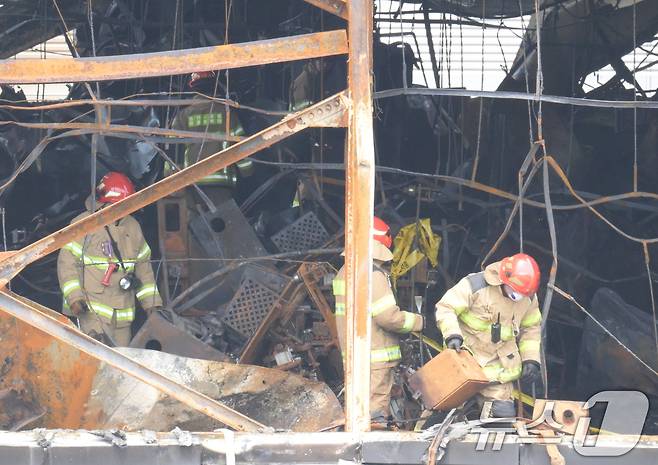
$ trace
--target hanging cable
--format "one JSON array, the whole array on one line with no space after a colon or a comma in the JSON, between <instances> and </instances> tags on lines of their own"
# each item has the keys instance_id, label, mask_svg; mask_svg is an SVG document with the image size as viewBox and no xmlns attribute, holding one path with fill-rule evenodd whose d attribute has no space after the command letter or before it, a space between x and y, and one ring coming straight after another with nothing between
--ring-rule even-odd
<instances>
[{"instance_id":1,"label":"hanging cable","mask_svg":"<svg viewBox=\"0 0 658 465\"><path fill-rule=\"evenodd\" d=\"M636 0L633 0L632 11L633 35L633 70L632 74L633 78L633 101L637 103L637 88L638 86L636 78L637 67L636 60L637 47L636 12ZM638 141L637 132L637 107L633 107L633 112L634 123L633 132L633 147L634 153L633 176L633 190L638 191L638 150L637 139Z\"/></svg>"}]
</instances>

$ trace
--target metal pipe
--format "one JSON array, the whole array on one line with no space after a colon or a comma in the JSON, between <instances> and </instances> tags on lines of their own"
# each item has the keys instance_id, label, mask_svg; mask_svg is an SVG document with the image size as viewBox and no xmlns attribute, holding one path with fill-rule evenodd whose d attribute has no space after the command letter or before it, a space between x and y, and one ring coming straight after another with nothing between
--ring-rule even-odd
<instances>
[{"instance_id":1,"label":"metal pipe","mask_svg":"<svg viewBox=\"0 0 658 465\"><path fill-rule=\"evenodd\" d=\"M505 91L482 91L463 89L452 89L398 88L375 92L375 99L381 99L395 97L404 95L444 96L461 97L503 99L531 101L587 107L633 109L631 108L646 109L658 109L658 101L621 101L589 99L580 97L570 97L550 95L543 94L539 96L533 93Z\"/></svg>"},{"instance_id":2,"label":"metal pipe","mask_svg":"<svg viewBox=\"0 0 658 465\"><path fill-rule=\"evenodd\" d=\"M161 374L133 360L117 351L82 333L75 328L59 321L43 312L8 294L0 291L0 309L12 316L99 360L108 364L176 399L194 409L239 431L265 431L266 426L184 385L180 384Z\"/></svg>"},{"instance_id":3,"label":"metal pipe","mask_svg":"<svg viewBox=\"0 0 658 465\"><path fill-rule=\"evenodd\" d=\"M0 262L0 285L4 285L27 265L57 250L71 241L79 240L89 233L97 230L149 204L175 192L258 151L268 147L308 127L320 125L338 125L342 123L343 115L347 106L345 93L339 93L319 103L300 111L222 151L214 154L156 183L121 201L106 207L24 248Z\"/></svg>"},{"instance_id":4,"label":"metal pipe","mask_svg":"<svg viewBox=\"0 0 658 465\"><path fill-rule=\"evenodd\" d=\"M346 431L361 432L370 430L369 394L370 390L370 345L371 321L369 310L371 301L372 257L371 231L374 206L374 177L375 171L374 152L372 91L373 5L372 0L353 0L349 2L349 46L348 77L350 102L346 164L345 258L346 280L346 307L347 343L345 349Z\"/></svg>"},{"instance_id":5,"label":"metal pipe","mask_svg":"<svg viewBox=\"0 0 658 465\"><path fill-rule=\"evenodd\" d=\"M0 84L56 83L103 81L111 80L132 79L191 73L195 71L229 69L306 59L343 54L347 52L347 38L344 30L331 31L242 43L190 49L150 53L88 58L69 58L53 60L30 59L20 60L0 60Z\"/></svg>"}]
</instances>

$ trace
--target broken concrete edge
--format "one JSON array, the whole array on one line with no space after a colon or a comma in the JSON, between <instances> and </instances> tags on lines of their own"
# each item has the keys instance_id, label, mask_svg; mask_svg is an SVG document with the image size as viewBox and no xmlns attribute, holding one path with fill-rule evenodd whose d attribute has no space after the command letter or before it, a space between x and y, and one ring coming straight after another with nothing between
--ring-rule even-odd
<instances>
[{"instance_id":1,"label":"broken concrete edge","mask_svg":"<svg viewBox=\"0 0 658 465\"><path fill-rule=\"evenodd\" d=\"M38 429L24 432L0 432L0 465L51 463L83 464L92 451L96 461L107 465L122 463L158 464L263 463L336 463L340 461L387 464L424 464L426 451L431 439L424 439L421 434L408 432L330 433L285 433L265 434L222 431L207 433L188 432L177 429L166 434L149 431L126 433L116 431L56 430ZM450 441L441 462L446 464L481 463L502 464L545 463L547 458L545 446L519 444L517 435L507 434L500 451L491 450L491 441L484 451L476 451L479 435L469 434L463 438ZM615 459L615 463L653 463L658 451L658 436L644 436L632 451ZM570 464L591 463L592 458L579 455L574 449L571 436L564 436L558 448ZM613 448L628 441L628 437L620 436L600 437L598 448Z\"/></svg>"}]
</instances>

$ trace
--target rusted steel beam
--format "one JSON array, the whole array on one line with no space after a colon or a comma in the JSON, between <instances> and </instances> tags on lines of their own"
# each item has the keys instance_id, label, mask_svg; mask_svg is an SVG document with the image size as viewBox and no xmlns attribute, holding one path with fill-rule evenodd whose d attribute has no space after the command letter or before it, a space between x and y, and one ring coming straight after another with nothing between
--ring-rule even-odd
<instances>
[{"instance_id":1,"label":"rusted steel beam","mask_svg":"<svg viewBox=\"0 0 658 465\"><path fill-rule=\"evenodd\" d=\"M117 351L82 333L75 328L59 321L53 317L4 292L0 292L0 309L14 317L84 352L97 359L106 363L178 400L194 409L239 431L265 431L266 426L184 385L180 384L161 374L133 360Z\"/></svg>"},{"instance_id":2,"label":"rusted steel beam","mask_svg":"<svg viewBox=\"0 0 658 465\"><path fill-rule=\"evenodd\" d=\"M69 82L85 82L141 78L191 73L195 71L229 69L306 59L343 54L347 52L347 41L344 29L324 32L236 44L153 53L87 58L76 58L51 60L33 59L0 61L0 84L54 83Z\"/></svg>"},{"instance_id":3,"label":"rusted steel beam","mask_svg":"<svg viewBox=\"0 0 658 465\"><path fill-rule=\"evenodd\" d=\"M347 98L344 93L340 93L283 119L279 122L243 140L221 152L212 155L160 181L121 201L111 205L31 244L0 261L0 285L4 286L8 281L27 265L57 250L71 241L79 240L87 234L95 231L121 218L185 187L252 154L301 131L306 128L321 125L334 125L341 121L347 106Z\"/></svg>"},{"instance_id":4,"label":"rusted steel beam","mask_svg":"<svg viewBox=\"0 0 658 465\"><path fill-rule=\"evenodd\" d=\"M116 133L121 134L129 134L152 135L175 138L198 139L203 139L209 141L222 141L239 142L245 137L226 134L222 134L207 132L179 130L145 126L125 125L109 124L101 122L99 123L78 123L74 122L56 123L27 123L15 121L0 121L0 127L4 126L11 125L34 129L81 130L106 134Z\"/></svg>"},{"instance_id":5,"label":"rusted steel beam","mask_svg":"<svg viewBox=\"0 0 658 465\"><path fill-rule=\"evenodd\" d=\"M350 104L346 161L346 191L345 234L347 348L345 361L346 411L346 430L354 432L368 431L370 427L369 396L370 388L370 346L371 320L370 316L372 269L372 219L374 207L374 184L375 166L374 157L372 89L373 5L371 0L351 0L349 4L349 45L348 76Z\"/></svg>"},{"instance_id":6,"label":"rusted steel beam","mask_svg":"<svg viewBox=\"0 0 658 465\"><path fill-rule=\"evenodd\" d=\"M306 2L319 8L342 18L348 21L348 14L347 5L344 0L303 0Z\"/></svg>"}]
</instances>

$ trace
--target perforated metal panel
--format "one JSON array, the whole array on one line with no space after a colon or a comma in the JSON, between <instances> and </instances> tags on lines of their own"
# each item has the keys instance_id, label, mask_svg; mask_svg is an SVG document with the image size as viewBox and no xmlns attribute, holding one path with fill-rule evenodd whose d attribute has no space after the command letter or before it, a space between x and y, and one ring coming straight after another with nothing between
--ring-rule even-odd
<instances>
[{"instance_id":1,"label":"perforated metal panel","mask_svg":"<svg viewBox=\"0 0 658 465\"><path fill-rule=\"evenodd\" d=\"M224 323L242 336L247 339L253 335L262 321L277 301L279 295L250 277L244 277L238 290L228 306L223 318Z\"/></svg>"},{"instance_id":2,"label":"perforated metal panel","mask_svg":"<svg viewBox=\"0 0 658 465\"><path fill-rule=\"evenodd\" d=\"M272 241L281 252L288 252L312 249L321 245L329 239L329 234L317 217L314 212L309 211L297 220L271 237Z\"/></svg>"}]
</instances>

